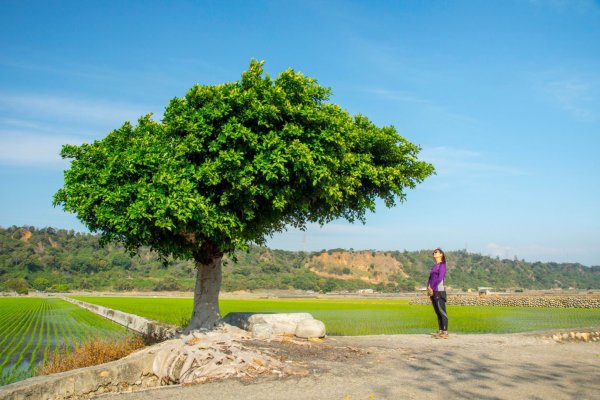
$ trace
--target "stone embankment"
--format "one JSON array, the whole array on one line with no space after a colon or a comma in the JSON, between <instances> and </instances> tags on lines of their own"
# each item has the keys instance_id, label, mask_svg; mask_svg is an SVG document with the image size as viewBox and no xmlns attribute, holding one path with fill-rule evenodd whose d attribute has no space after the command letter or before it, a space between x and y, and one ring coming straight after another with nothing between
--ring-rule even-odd
<instances>
[{"instance_id":1,"label":"stone embankment","mask_svg":"<svg viewBox=\"0 0 600 400\"><path fill-rule=\"evenodd\" d=\"M509 306L532 307L574 308L600 308L600 295L537 295L533 296L529 295L515 295L495 294L478 296L473 295L449 294L447 304L452 305L457 305L472 306L476 305L491 306ZM426 296L420 296L410 301L410 304L430 304L430 299Z\"/></svg>"},{"instance_id":2,"label":"stone embankment","mask_svg":"<svg viewBox=\"0 0 600 400\"><path fill-rule=\"evenodd\" d=\"M587 330L583 331L572 331L556 332L545 335L542 335L542 337L563 343L566 342L596 342L600 341L600 331L596 330Z\"/></svg>"}]
</instances>

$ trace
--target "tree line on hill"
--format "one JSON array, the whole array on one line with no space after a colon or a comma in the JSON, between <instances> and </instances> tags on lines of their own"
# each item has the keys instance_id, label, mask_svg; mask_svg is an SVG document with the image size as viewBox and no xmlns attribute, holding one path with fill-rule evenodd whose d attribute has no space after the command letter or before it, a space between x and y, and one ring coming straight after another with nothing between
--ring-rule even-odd
<instances>
[{"instance_id":1,"label":"tree line on hill","mask_svg":"<svg viewBox=\"0 0 600 400\"><path fill-rule=\"evenodd\" d=\"M155 253L144 247L134 255L129 254L120 245L112 244L102 247L97 235L52 228L14 227L0 228L0 291L13 291L24 293L33 290L51 292L76 290L114 291L192 291L195 283L195 270L193 261L168 260L165 264ZM432 262L429 251L389 251L383 252L400 262L404 273L393 275L385 282L369 283L362 280L319 276L309 269L311 258L324 252L341 253L355 250L336 249L317 252L304 252L277 250L253 245L248 252L236 252L236 260L227 259L223 268L222 291L269 289L298 289L319 292L352 291L360 289L371 289L382 292L412 291L425 285ZM482 286L497 288L546 289L559 288L600 289L600 266L587 267L577 263L546 263L494 258L460 250L447 252L448 270L447 285L455 289L465 290ZM340 274L351 274L353 266L349 265L340 269ZM375 271L378 265L371 265Z\"/></svg>"}]
</instances>

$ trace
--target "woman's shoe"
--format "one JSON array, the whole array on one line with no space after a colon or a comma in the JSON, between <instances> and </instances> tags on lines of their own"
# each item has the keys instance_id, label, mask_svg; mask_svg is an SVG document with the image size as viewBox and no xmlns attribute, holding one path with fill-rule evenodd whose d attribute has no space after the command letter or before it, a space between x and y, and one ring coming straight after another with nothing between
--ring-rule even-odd
<instances>
[{"instance_id":1,"label":"woman's shoe","mask_svg":"<svg viewBox=\"0 0 600 400\"><path fill-rule=\"evenodd\" d=\"M448 332L441 332L434 336L434 338L439 339L448 339L449 335L448 336Z\"/></svg>"}]
</instances>

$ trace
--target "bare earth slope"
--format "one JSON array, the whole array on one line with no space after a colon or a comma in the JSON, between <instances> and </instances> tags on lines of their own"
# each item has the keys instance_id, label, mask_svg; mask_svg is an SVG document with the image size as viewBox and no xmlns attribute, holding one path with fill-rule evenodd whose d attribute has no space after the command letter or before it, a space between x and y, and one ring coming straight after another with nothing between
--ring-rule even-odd
<instances>
[{"instance_id":1,"label":"bare earth slope","mask_svg":"<svg viewBox=\"0 0 600 400\"><path fill-rule=\"evenodd\" d=\"M394 281L399 276L403 278L408 278L401 263L389 254L385 252L359 251L355 252L341 251L335 251L330 253L326 252L318 255L311 256L306 265L312 272L321 277L341 279L360 279L366 282L373 283L385 283Z\"/></svg>"},{"instance_id":2,"label":"bare earth slope","mask_svg":"<svg viewBox=\"0 0 600 400\"><path fill-rule=\"evenodd\" d=\"M194 386L177 386L128 394L112 395L101 398L116 400L167 399L245 399L249 400L280 399L294 400L321 399L325 400L398 399L600 399L600 342L557 343L534 334L520 334L486 335L453 335L447 340L436 340L424 335L392 335L328 338L323 341L304 346L273 342L254 342L257 347L267 347L291 363L305 367L306 375L280 379L262 378L252 381L229 380Z\"/></svg>"}]
</instances>

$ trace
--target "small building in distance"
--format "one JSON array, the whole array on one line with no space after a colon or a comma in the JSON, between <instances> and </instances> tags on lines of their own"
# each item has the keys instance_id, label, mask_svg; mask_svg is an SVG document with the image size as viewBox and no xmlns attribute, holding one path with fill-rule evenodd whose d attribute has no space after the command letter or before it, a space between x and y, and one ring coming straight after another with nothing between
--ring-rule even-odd
<instances>
[{"instance_id":1,"label":"small building in distance","mask_svg":"<svg viewBox=\"0 0 600 400\"><path fill-rule=\"evenodd\" d=\"M493 288L491 287L478 287L478 295L480 296L484 295L488 295L492 293Z\"/></svg>"}]
</instances>

